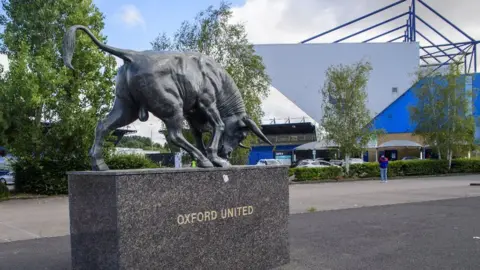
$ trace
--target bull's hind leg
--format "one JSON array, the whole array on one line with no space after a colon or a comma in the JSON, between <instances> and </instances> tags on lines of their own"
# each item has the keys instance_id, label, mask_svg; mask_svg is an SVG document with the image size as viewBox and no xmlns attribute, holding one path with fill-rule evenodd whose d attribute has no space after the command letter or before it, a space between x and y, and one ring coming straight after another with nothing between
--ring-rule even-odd
<instances>
[{"instance_id":1,"label":"bull's hind leg","mask_svg":"<svg viewBox=\"0 0 480 270\"><path fill-rule=\"evenodd\" d=\"M166 126L168 133L168 138L172 143L188 152L190 154L197 160L197 166L203 168L207 168L214 167L210 160L203 155L201 151L188 142L184 137L182 131L182 124L184 119L181 111L180 111L174 115L163 120Z\"/></svg>"},{"instance_id":2,"label":"bull's hind leg","mask_svg":"<svg viewBox=\"0 0 480 270\"><path fill-rule=\"evenodd\" d=\"M201 131L200 131L195 128L192 128L191 126L191 131L195 141L196 147L201 151L203 155L207 155L206 150L205 144L204 144Z\"/></svg>"},{"instance_id":3,"label":"bull's hind leg","mask_svg":"<svg viewBox=\"0 0 480 270\"><path fill-rule=\"evenodd\" d=\"M95 138L94 143L90 151L91 162L92 166L92 170L97 171L101 171L109 169L102 156L103 150L102 146L105 136L109 134L112 131L120 127L125 126L135 121L138 117L138 109L134 105L127 101L122 99L116 98L112 109L106 117L98 122L95 133Z\"/></svg>"}]
</instances>

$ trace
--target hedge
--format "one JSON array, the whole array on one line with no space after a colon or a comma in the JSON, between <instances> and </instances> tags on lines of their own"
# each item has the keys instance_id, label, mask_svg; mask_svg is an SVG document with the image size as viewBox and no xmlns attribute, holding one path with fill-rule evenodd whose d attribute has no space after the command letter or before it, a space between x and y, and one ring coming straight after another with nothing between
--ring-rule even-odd
<instances>
[{"instance_id":1,"label":"hedge","mask_svg":"<svg viewBox=\"0 0 480 270\"><path fill-rule=\"evenodd\" d=\"M395 161L389 162L388 172L387 170L388 177L416 176L429 175L439 175L451 173L480 173L480 159L454 159L452 162L451 170L448 170L448 162L445 160L417 160ZM350 169L347 175L344 167L332 167L310 168L291 168L289 174L290 176L295 175L294 181L336 180L345 179L380 178L379 164L375 162L367 162L360 164L351 164Z\"/></svg>"},{"instance_id":2,"label":"hedge","mask_svg":"<svg viewBox=\"0 0 480 270\"><path fill-rule=\"evenodd\" d=\"M0 182L0 201L4 200L8 200L9 198L9 190L7 186L8 185L6 185L2 182Z\"/></svg>"},{"instance_id":3,"label":"hedge","mask_svg":"<svg viewBox=\"0 0 480 270\"><path fill-rule=\"evenodd\" d=\"M15 188L16 192L49 195L68 194L67 176L65 172L73 170L70 168L75 168L80 171L86 170L90 170L89 164L68 164L68 162L56 162L46 159L35 162L29 159L18 160L12 164L13 170L15 174ZM118 154L108 157L105 161L111 169L130 169L153 168L160 167L155 163L142 155L130 154Z\"/></svg>"},{"instance_id":4,"label":"hedge","mask_svg":"<svg viewBox=\"0 0 480 270\"><path fill-rule=\"evenodd\" d=\"M105 160L106 164L108 164L109 168L113 170L113 169L117 170L124 169L133 169L152 168L156 168L161 167L143 155L133 154L117 154L110 157Z\"/></svg>"}]
</instances>

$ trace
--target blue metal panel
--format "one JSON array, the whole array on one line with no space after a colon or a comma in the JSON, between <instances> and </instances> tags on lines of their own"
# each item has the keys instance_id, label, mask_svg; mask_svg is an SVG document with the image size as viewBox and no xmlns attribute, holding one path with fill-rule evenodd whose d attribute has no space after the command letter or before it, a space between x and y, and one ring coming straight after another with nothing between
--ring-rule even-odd
<instances>
[{"instance_id":1,"label":"blue metal panel","mask_svg":"<svg viewBox=\"0 0 480 270\"><path fill-rule=\"evenodd\" d=\"M381 112L373 120L373 125L375 129L384 129L386 133L412 133L415 129L415 124L411 122L408 107L417 105L417 100L413 91L417 85L415 85L407 91ZM477 119L476 126L475 139L480 141L480 77L480 73L472 74L473 98L473 116Z\"/></svg>"},{"instance_id":2,"label":"blue metal panel","mask_svg":"<svg viewBox=\"0 0 480 270\"><path fill-rule=\"evenodd\" d=\"M274 151L272 146L253 146L251 152L250 150L249 159L249 165L254 165L261 159L273 159L274 157ZM277 145L274 150L281 151L291 151L295 148L299 146L300 145Z\"/></svg>"},{"instance_id":3,"label":"blue metal panel","mask_svg":"<svg viewBox=\"0 0 480 270\"><path fill-rule=\"evenodd\" d=\"M386 133L408 133L413 132L415 127L411 123L408 111L408 106L415 106L417 102L414 95L412 88L408 90L398 98L390 105L376 116L373 123L375 129L384 129Z\"/></svg>"},{"instance_id":4,"label":"blue metal panel","mask_svg":"<svg viewBox=\"0 0 480 270\"><path fill-rule=\"evenodd\" d=\"M249 154L249 165L254 165L261 159L272 159L273 157L273 147L271 146L253 146Z\"/></svg>"},{"instance_id":5,"label":"blue metal panel","mask_svg":"<svg viewBox=\"0 0 480 270\"><path fill-rule=\"evenodd\" d=\"M472 76L473 104L473 115L475 119L475 142L480 145L480 73L477 73Z\"/></svg>"}]
</instances>

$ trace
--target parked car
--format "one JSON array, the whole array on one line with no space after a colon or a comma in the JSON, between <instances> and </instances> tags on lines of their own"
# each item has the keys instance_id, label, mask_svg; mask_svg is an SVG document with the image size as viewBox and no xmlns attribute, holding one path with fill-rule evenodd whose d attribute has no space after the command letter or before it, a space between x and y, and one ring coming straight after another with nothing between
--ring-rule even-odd
<instances>
[{"instance_id":1,"label":"parked car","mask_svg":"<svg viewBox=\"0 0 480 270\"><path fill-rule=\"evenodd\" d=\"M351 158L349 161L350 164L360 164L364 163L363 159L359 158Z\"/></svg>"},{"instance_id":2,"label":"parked car","mask_svg":"<svg viewBox=\"0 0 480 270\"><path fill-rule=\"evenodd\" d=\"M299 162L299 165L298 163L297 168L301 168L316 167L327 167L334 166L339 167L339 166L329 162L322 160L315 160L307 159Z\"/></svg>"},{"instance_id":3,"label":"parked car","mask_svg":"<svg viewBox=\"0 0 480 270\"><path fill-rule=\"evenodd\" d=\"M349 164L360 164L364 163L363 159L359 158L352 158L350 159L349 160ZM345 166L345 160L330 160L330 163L341 166Z\"/></svg>"},{"instance_id":4,"label":"parked car","mask_svg":"<svg viewBox=\"0 0 480 270\"><path fill-rule=\"evenodd\" d=\"M7 172L9 173L0 176L0 182L6 185L13 185L15 182L15 180L13 172Z\"/></svg>"},{"instance_id":5,"label":"parked car","mask_svg":"<svg viewBox=\"0 0 480 270\"><path fill-rule=\"evenodd\" d=\"M402 160L415 160L420 158L413 156L412 156L406 156L401 159Z\"/></svg>"},{"instance_id":6,"label":"parked car","mask_svg":"<svg viewBox=\"0 0 480 270\"><path fill-rule=\"evenodd\" d=\"M345 160L333 160L333 159L329 161L331 163L335 165L342 166L342 165L344 161Z\"/></svg>"},{"instance_id":7,"label":"parked car","mask_svg":"<svg viewBox=\"0 0 480 270\"><path fill-rule=\"evenodd\" d=\"M259 166L278 165L282 165L283 164L279 161L275 159L260 159L257 163L256 165Z\"/></svg>"}]
</instances>

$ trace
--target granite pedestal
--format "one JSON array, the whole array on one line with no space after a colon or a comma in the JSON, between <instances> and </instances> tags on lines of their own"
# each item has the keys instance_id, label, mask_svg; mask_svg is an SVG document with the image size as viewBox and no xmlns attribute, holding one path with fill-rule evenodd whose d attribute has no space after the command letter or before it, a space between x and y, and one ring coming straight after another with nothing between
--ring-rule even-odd
<instances>
[{"instance_id":1,"label":"granite pedestal","mask_svg":"<svg viewBox=\"0 0 480 270\"><path fill-rule=\"evenodd\" d=\"M236 166L228 168L203 169L199 168L167 169L124 170L73 172L68 173L69 190L72 266L73 270L112 269L156 269L269 269L289 263L288 223L289 207L288 166Z\"/></svg>"}]
</instances>

